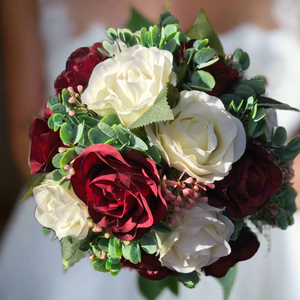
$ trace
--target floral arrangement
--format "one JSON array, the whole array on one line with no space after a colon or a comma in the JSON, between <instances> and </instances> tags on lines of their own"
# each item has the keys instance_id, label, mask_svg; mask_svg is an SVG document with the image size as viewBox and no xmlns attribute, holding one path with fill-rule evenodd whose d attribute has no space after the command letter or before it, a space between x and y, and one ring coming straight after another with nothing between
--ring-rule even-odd
<instances>
[{"instance_id":1,"label":"floral arrangement","mask_svg":"<svg viewBox=\"0 0 300 300\"><path fill-rule=\"evenodd\" d=\"M160 15L159 24L133 33L128 29L107 29L107 35L111 40L78 49L68 57L65 70L55 80L56 95L48 99L43 118L33 118L28 132L31 139L30 162L32 174L43 173L36 180L25 198L32 193L37 205L35 215L45 234L53 230L61 243L63 265L66 269L88 254L94 269L116 276L124 266L134 269L144 278L157 281L167 278L191 288L198 284L200 273L221 278L239 261L250 259L259 248L259 241L248 225L250 221L260 228L266 224L284 229L293 224L293 214L296 210L295 200L296 194L291 183L293 177L292 162L300 151L300 138L296 137L287 143L286 128L277 127L275 109L296 110L290 106L267 97L265 93L266 80L261 75L248 79L244 74L250 63L248 54L240 49L229 55L225 55L220 40L202 10L186 35L180 31L178 19L167 12Z\"/></svg>"}]
</instances>

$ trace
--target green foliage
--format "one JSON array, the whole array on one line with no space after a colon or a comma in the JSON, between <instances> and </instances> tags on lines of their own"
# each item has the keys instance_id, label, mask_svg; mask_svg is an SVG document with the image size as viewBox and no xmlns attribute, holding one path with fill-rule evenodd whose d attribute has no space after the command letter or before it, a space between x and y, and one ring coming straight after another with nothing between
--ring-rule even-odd
<instances>
[{"instance_id":1,"label":"green foliage","mask_svg":"<svg viewBox=\"0 0 300 300\"><path fill-rule=\"evenodd\" d=\"M143 16L137 11L133 8L131 8L131 17L129 21L126 26L126 28L127 28L133 32L135 32L139 30L143 27L148 28L153 25L152 23Z\"/></svg>"},{"instance_id":2,"label":"green foliage","mask_svg":"<svg viewBox=\"0 0 300 300\"><path fill-rule=\"evenodd\" d=\"M92 265L94 269L95 270L101 272L109 272L109 270L107 270L106 265L107 259L102 259L96 258L92 260Z\"/></svg>"},{"instance_id":3,"label":"green foliage","mask_svg":"<svg viewBox=\"0 0 300 300\"><path fill-rule=\"evenodd\" d=\"M268 108L272 108L282 110L288 110L295 111L299 112L299 110L288 105L289 104L282 103L278 101L264 96L260 96L257 100L257 102L259 107Z\"/></svg>"},{"instance_id":4,"label":"green foliage","mask_svg":"<svg viewBox=\"0 0 300 300\"><path fill-rule=\"evenodd\" d=\"M237 49L234 53L232 58L235 62L236 61L235 67L236 69L240 69L247 70L249 68L250 64L250 59L248 54L241 49Z\"/></svg>"},{"instance_id":5,"label":"green foliage","mask_svg":"<svg viewBox=\"0 0 300 300\"><path fill-rule=\"evenodd\" d=\"M60 137L62 141L66 144L68 144L72 141L73 135L73 127L69 123L65 123L61 126L60 133Z\"/></svg>"},{"instance_id":6,"label":"green foliage","mask_svg":"<svg viewBox=\"0 0 300 300\"><path fill-rule=\"evenodd\" d=\"M30 197L33 193L33 188L40 185L42 181L43 181L47 174L48 173L44 173L44 174L39 175L31 185L30 187L25 194L21 199L19 202L21 202L25 200Z\"/></svg>"},{"instance_id":7,"label":"green foliage","mask_svg":"<svg viewBox=\"0 0 300 300\"><path fill-rule=\"evenodd\" d=\"M228 300L228 299L230 295L231 291L234 281L236 274L237 265L236 265L229 269L229 270L225 276L221 278L216 278L216 280L218 280L222 287L223 291L223 298L224 300Z\"/></svg>"},{"instance_id":8,"label":"green foliage","mask_svg":"<svg viewBox=\"0 0 300 300\"><path fill-rule=\"evenodd\" d=\"M174 118L173 114L168 102L168 91L171 87L170 88L171 84L167 83L159 94L154 102L153 106L148 109L145 113L132 124L129 127L129 129L132 129L148 125L155 122L163 122L169 120L173 120ZM170 102L173 99L169 99Z\"/></svg>"},{"instance_id":9,"label":"green foliage","mask_svg":"<svg viewBox=\"0 0 300 300\"><path fill-rule=\"evenodd\" d=\"M80 246L83 242L72 237L72 243L70 243L67 239L63 239L62 243L61 241L62 261L64 270L66 270L70 267L72 266L87 254L87 251L84 251L80 250Z\"/></svg>"},{"instance_id":10,"label":"green foliage","mask_svg":"<svg viewBox=\"0 0 300 300\"><path fill-rule=\"evenodd\" d=\"M165 288L169 288L171 292L175 295L178 295L178 282L175 276L168 276L165 278L159 281L154 281L146 279L140 276L139 276L138 280L138 284L141 294L148 300L155 300L164 289Z\"/></svg>"},{"instance_id":11,"label":"green foliage","mask_svg":"<svg viewBox=\"0 0 300 300\"><path fill-rule=\"evenodd\" d=\"M198 283L200 279L199 277L199 273L198 273L195 271L194 271L190 273L179 273L178 280L184 284L187 288L195 288L195 287Z\"/></svg>"},{"instance_id":12,"label":"green foliage","mask_svg":"<svg viewBox=\"0 0 300 300\"><path fill-rule=\"evenodd\" d=\"M50 228L43 227L43 228L42 232L47 235L48 234L53 230Z\"/></svg>"},{"instance_id":13,"label":"green foliage","mask_svg":"<svg viewBox=\"0 0 300 300\"><path fill-rule=\"evenodd\" d=\"M215 81L213 76L209 73L205 71L201 70L200 71L196 71L192 76L192 82L187 84L193 89L205 91L212 91L215 85Z\"/></svg>"},{"instance_id":14,"label":"green foliage","mask_svg":"<svg viewBox=\"0 0 300 300\"><path fill-rule=\"evenodd\" d=\"M141 247L145 252L149 254L153 254L157 252L161 246L161 242L159 237L155 231L151 230L150 232L142 236L141 240L140 241Z\"/></svg>"},{"instance_id":15,"label":"green foliage","mask_svg":"<svg viewBox=\"0 0 300 300\"><path fill-rule=\"evenodd\" d=\"M208 19L203 9L202 9L198 15L192 26L188 31L187 36L191 39L199 40L208 39L209 41L208 45L216 51L219 56L225 56L224 50L219 38L217 34L208 20Z\"/></svg>"},{"instance_id":16,"label":"green foliage","mask_svg":"<svg viewBox=\"0 0 300 300\"><path fill-rule=\"evenodd\" d=\"M159 223L154 225L153 224L152 229L154 229L156 231L166 233L172 232L172 230L169 226L162 222Z\"/></svg>"}]
</instances>

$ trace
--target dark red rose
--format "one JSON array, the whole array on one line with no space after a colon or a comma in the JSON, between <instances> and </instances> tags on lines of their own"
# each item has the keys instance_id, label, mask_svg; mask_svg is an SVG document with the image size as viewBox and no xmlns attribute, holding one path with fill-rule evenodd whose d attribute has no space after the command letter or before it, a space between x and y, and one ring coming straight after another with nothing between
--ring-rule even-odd
<instances>
[{"instance_id":1,"label":"dark red rose","mask_svg":"<svg viewBox=\"0 0 300 300\"><path fill-rule=\"evenodd\" d=\"M233 91L232 87L234 83L241 79L241 74L236 70L235 70L230 66L226 66L224 62L220 59L218 61L211 65L205 68L203 68L203 71L205 71L211 74L214 78L216 83L215 86L211 92L206 92L210 95L218 97L225 93L232 93Z\"/></svg>"},{"instance_id":2,"label":"dark red rose","mask_svg":"<svg viewBox=\"0 0 300 300\"><path fill-rule=\"evenodd\" d=\"M133 150L127 153L120 153L114 147L104 144L96 144L85 149L76 159L73 166L76 174L71 177L71 182L75 192L79 198L83 200L89 207L89 213L94 222L103 227L111 231L117 237L122 240L131 240L139 237L148 232L151 226L158 223L167 213L167 206L165 201L160 192L160 182L158 173L155 163L150 159L144 157L140 151Z\"/></svg>"},{"instance_id":3,"label":"dark red rose","mask_svg":"<svg viewBox=\"0 0 300 300\"><path fill-rule=\"evenodd\" d=\"M238 162L233 164L230 172L223 180L215 183L215 189L207 191L208 203L213 206L219 207L226 206L230 216L234 218L242 218L248 215L255 213L268 203L270 198L278 189L282 182L282 173L278 166L274 162L274 158L270 157L266 150L254 144L248 143L245 152Z\"/></svg>"},{"instance_id":4,"label":"dark red rose","mask_svg":"<svg viewBox=\"0 0 300 300\"><path fill-rule=\"evenodd\" d=\"M83 47L76 50L71 54L66 63L66 67L64 71L59 75L55 81L54 85L57 94L62 92L64 88L72 87L76 90L78 85L83 85L83 90L87 87L89 79L94 68L97 64L105 60L107 57L100 52L97 48L103 48L101 43L96 43L91 47Z\"/></svg>"},{"instance_id":5,"label":"dark red rose","mask_svg":"<svg viewBox=\"0 0 300 300\"><path fill-rule=\"evenodd\" d=\"M134 264L127 260L122 257L121 259L121 263L122 263L124 267L128 267L137 270L140 276L153 281L158 281L163 279L168 276L176 276L179 274L175 271L171 270L166 267L162 267L160 262L158 258L155 254L149 255L151 254L148 254L142 250L142 256L141 263L135 264Z\"/></svg>"},{"instance_id":6,"label":"dark red rose","mask_svg":"<svg viewBox=\"0 0 300 300\"><path fill-rule=\"evenodd\" d=\"M210 275L219 278L223 277L227 274L228 270L232 267L238 262L247 260L254 256L259 248L260 244L255 234L251 232L249 228L245 226L241 231L237 240L235 241L230 241L231 252L227 257L222 257L214 263L210 265L203 268L206 275Z\"/></svg>"},{"instance_id":7,"label":"dark red rose","mask_svg":"<svg viewBox=\"0 0 300 300\"><path fill-rule=\"evenodd\" d=\"M59 131L56 131L49 129L46 119L51 115L51 111L47 110L45 112L45 119L39 118L34 118L31 123L29 129L29 136L31 140L30 157L31 174L52 171L54 168L52 164L52 160L54 156L58 153L58 148L64 146L59 136Z\"/></svg>"}]
</instances>

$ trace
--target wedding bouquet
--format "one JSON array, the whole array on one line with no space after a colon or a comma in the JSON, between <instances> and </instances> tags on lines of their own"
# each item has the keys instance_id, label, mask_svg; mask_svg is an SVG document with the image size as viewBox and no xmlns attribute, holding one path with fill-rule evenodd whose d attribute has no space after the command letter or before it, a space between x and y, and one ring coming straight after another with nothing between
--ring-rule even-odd
<instances>
[{"instance_id":1,"label":"wedding bouquet","mask_svg":"<svg viewBox=\"0 0 300 300\"><path fill-rule=\"evenodd\" d=\"M75 50L68 59L65 70L55 80L56 95L48 99L43 118L33 118L28 132L31 139L30 160L31 174L41 173L25 197L32 193L37 205L35 215L38 222L44 226L44 233L54 231L61 244L63 265L66 269L88 254L94 269L116 276L124 266L134 269L143 277L155 281L167 278L166 285L178 280L191 289L199 282L200 272L220 278L239 261L250 259L259 248L259 241L248 225L252 222L259 228L268 225L284 229L293 224L293 214L296 210L295 199L296 193L291 184L293 176L292 162L300 151L300 138L296 137L287 143L286 129L277 125L275 109L296 110L287 105L267 97L265 93L266 80L261 75L248 79L243 75L250 63L248 54L240 49L229 55L225 54L219 39L202 10L187 34L180 31L178 19L167 12L160 15L159 24L134 33L130 30L109 28L107 34L110 40Z\"/></svg>"}]
</instances>

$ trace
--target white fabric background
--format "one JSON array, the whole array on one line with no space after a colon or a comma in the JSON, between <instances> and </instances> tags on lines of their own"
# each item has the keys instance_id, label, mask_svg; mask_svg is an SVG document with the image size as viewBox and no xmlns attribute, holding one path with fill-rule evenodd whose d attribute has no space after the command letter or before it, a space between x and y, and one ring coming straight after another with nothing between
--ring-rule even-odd
<instances>
[{"instance_id":1,"label":"white fabric background","mask_svg":"<svg viewBox=\"0 0 300 300\"><path fill-rule=\"evenodd\" d=\"M0 247L0 300L19 300L23 299L40 300L69 299L76 300L87 299L91 300L120 299L141 299L136 284L137 275L134 271L124 270L116 277L95 272L87 258L82 260L64 274L62 270L59 241L51 241L51 236L45 236L42 232L42 228L34 218L35 201L31 198L26 201L17 205L3 237ZM300 217L297 216L295 225L284 231L277 229L271 230L272 252L267 254L267 242L260 236L262 244L257 254L250 260L240 263L238 267L237 279L233 288L230 300L280 300L284 299L295 300L300 299L300 288L298 284L300 279L300 261L298 257L300 250ZM264 75L268 78L269 84L269 96L300 108L299 93L298 87L300 76L299 58L300 44L293 36L286 35L282 30L264 31L252 25L245 25L221 37L226 53L233 52L238 46L249 53L252 63L248 72L249 76ZM67 12L62 5L52 3L48 0L41 9L42 31L44 37L47 52L46 67L48 82L47 97L53 94L53 83L56 77L64 68L67 57L77 48L83 46L88 46L105 38L103 27L97 23L84 34L73 39L70 35L72 28L68 22ZM180 299L196 299L217 300L222 299L222 293L220 285L213 278L204 276L196 289L190 290L180 287ZM295 113L279 114L279 124L288 127L291 134L299 125L299 116ZM165 290L159 299L177 299Z\"/></svg>"}]
</instances>

